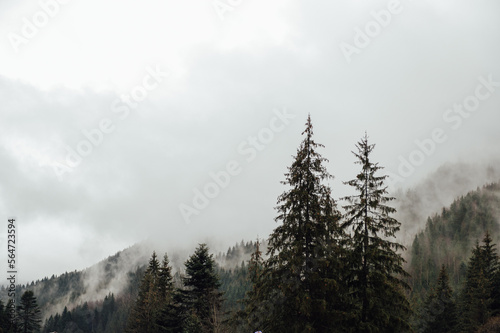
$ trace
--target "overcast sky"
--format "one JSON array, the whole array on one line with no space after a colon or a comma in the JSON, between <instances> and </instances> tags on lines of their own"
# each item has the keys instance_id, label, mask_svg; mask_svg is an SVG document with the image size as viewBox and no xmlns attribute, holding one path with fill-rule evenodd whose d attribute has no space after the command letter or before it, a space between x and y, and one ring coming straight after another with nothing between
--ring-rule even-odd
<instances>
[{"instance_id":1,"label":"overcast sky","mask_svg":"<svg viewBox=\"0 0 500 333\"><path fill-rule=\"evenodd\" d=\"M5 244L7 217L18 218L19 279L25 281L83 268L148 237L173 246L194 247L197 242L209 241L222 249L238 241L266 237L274 227L276 197L286 189L280 184L300 142L307 114L311 114L317 141L327 146L320 152L330 160L328 168L335 178L331 183L336 199L350 192L341 182L353 178L358 170L351 152L366 130L376 149L373 156L391 174L394 187L409 188L446 162L486 162L499 155L500 123L500 3L496 1L402 1L188 0L47 0L24 2L4 0L0 3L0 215L3 221L0 239ZM1 267L6 267L5 245L1 248Z\"/></svg>"}]
</instances>

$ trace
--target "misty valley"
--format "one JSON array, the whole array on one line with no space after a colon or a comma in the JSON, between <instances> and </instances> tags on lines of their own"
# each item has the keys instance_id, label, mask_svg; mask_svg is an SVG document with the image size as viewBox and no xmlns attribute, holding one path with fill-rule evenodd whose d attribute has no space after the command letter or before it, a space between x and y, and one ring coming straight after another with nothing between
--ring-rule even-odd
<instances>
[{"instance_id":1,"label":"misty valley","mask_svg":"<svg viewBox=\"0 0 500 333\"><path fill-rule=\"evenodd\" d=\"M445 165L425 181L409 190L389 194L383 168L372 158L375 145L366 133L355 145L353 160L358 172L343 185L352 188L352 195L336 199L329 182L332 178L325 166L328 161L323 155L325 146L315 141L311 116L306 121L301 142L282 182L285 191L277 198L275 228L268 237L237 241L225 252L213 253L210 244L201 243L188 252L160 249L145 241L133 245L84 270L69 272L16 286L15 298L10 296L8 286L2 285L0 292L0 332L86 333L105 332L220 332L423 332L500 332L500 269L498 251L500 236L500 169L490 166L483 170L460 165ZM484 183L479 187L466 174L478 176L482 171Z\"/></svg>"}]
</instances>

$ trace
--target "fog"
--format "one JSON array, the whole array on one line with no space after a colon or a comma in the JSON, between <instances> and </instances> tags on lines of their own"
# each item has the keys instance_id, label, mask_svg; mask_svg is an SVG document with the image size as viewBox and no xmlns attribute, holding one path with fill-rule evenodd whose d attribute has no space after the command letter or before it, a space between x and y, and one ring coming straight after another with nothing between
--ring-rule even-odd
<instances>
[{"instance_id":1,"label":"fog","mask_svg":"<svg viewBox=\"0 0 500 333\"><path fill-rule=\"evenodd\" d=\"M403 219L402 238L409 239L425 222L425 217L460 194L496 177L499 153L500 85L499 3L491 1L388 1L356 2L242 1L223 12L208 1L112 0L19 2L7 0L0 3L0 157L0 219L16 218L18 223L18 279L20 283L89 267L121 249L148 240L167 249L193 250L199 242L209 242L215 254L244 239L266 238L274 227L276 197L286 189L280 184L299 144L307 115L311 114L316 140L326 146L319 152L329 160L328 169L335 178L330 184L335 199L352 193L342 182L354 178L358 171L351 152L366 130L375 147L373 158L389 173L391 191L414 189L425 194L417 211L411 204L408 210L416 219ZM0 244L6 243L6 227L0 230ZM472 165L455 173L452 165ZM0 251L0 262L6 263L6 251ZM491 164L493 177L484 172ZM427 178L439 169L440 176Z\"/></svg>"}]
</instances>

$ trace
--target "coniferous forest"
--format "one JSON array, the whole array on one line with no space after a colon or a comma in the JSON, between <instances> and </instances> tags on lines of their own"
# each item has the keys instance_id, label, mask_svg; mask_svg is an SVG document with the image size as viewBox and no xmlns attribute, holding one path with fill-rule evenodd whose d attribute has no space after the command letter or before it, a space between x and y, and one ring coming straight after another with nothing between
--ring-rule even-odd
<instances>
[{"instance_id":1,"label":"coniferous forest","mask_svg":"<svg viewBox=\"0 0 500 333\"><path fill-rule=\"evenodd\" d=\"M284 191L277 199L274 231L266 239L237 244L225 254L214 256L207 244L198 244L180 269L173 267L168 253L152 252L148 261L139 265L125 277L126 286L119 295L110 291L101 301L87 301L70 308L63 304L63 310L47 313L56 296L69 303L86 292L85 286L80 283L82 272L72 272L17 288L24 291L16 302L15 317L12 321L11 305L0 301L0 332L142 332L146 333L159 332L195 333L202 332L367 332L500 332L500 268L497 247L499 236L500 184L489 184L457 199L440 213L428 218L425 228L416 235L409 250L398 241L398 232L403 222L395 219L394 198L388 192L383 168L373 158L374 144L365 133L354 146L352 160L355 166L352 179L344 182L352 194L343 198L335 198L323 145L315 140L311 117L306 122L301 142L282 180ZM49 298L44 290L58 290ZM220 262L234 262L230 267ZM109 258L111 264L119 255Z\"/></svg>"}]
</instances>

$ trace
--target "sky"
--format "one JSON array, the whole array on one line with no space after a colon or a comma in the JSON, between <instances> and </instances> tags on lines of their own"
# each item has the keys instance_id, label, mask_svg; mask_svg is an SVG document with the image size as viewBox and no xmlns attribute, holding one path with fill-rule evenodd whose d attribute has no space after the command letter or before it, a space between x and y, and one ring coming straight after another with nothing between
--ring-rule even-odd
<instances>
[{"instance_id":1,"label":"sky","mask_svg":"<svg viewBox=\"0 0 500 333\"><path fill-rule=\"evenodd\" d=\"M351 152L365 132L376 146L373 157L389 176L390 189L413 187L447 162L486 165L499 157L500 91L500 2L492 0L393 1L199 0L172 1L168 0L45 0L24 2L4 0L0 4L0 194L1 244L7 243L7 219L16 217L19 281L28 281L87 267L128 246L146 240L171 248L192 248L201 242L210 242L215 250L223 250L242 239L266 238L275 226L275 200L286 189L281 183L299 145L307 114L311 115L316 140L326 146L319 152L329 160L328 169L335 178L330 183L335 199L353 193L343 182L354 178L359 169ZM6 267L6 245L1 246L0 267Z\"/></svg>"}]
</instances>

